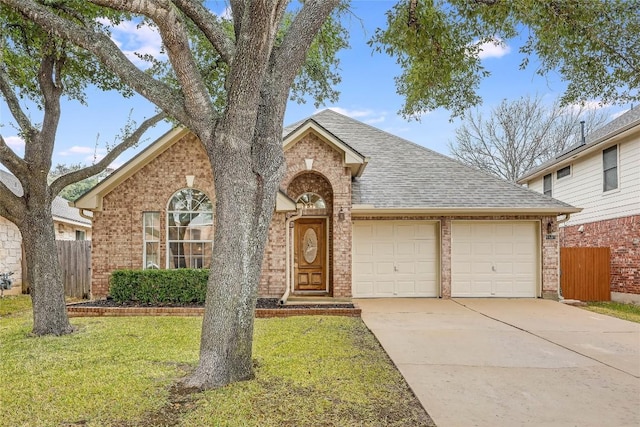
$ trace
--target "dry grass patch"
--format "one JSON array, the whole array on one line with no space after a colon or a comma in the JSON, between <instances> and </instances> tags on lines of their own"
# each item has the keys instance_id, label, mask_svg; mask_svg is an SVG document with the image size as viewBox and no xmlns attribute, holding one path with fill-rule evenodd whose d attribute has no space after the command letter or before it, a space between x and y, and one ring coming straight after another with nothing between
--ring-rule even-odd
<instances>
[{"instance_id":1,"label":"dry grass patch","mask_svg":"<svg viewBox=\"0 0 640 427\"><path fill-rule=\"evenodd\" d=\"M282 319L257 319L256 324L254 350L256 379L201 393L186 393L173 385L197 364L201 318L167 317L99 318L72 319L79 332L63 337L34 338L29 334L32 321L28 303L18 300L0 302L0 359L3 365L0 380L0 426L172 426L410 426L433 425L430 419L377 342L360 319L336 317L297 317Z\"/></svg>"}]
</instances>

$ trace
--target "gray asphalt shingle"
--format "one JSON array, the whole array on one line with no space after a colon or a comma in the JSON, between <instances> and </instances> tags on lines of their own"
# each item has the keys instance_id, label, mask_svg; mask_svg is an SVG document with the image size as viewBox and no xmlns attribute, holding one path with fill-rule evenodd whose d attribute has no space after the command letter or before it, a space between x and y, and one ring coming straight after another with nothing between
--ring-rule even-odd
<instances>
[{"instance_id":1,"label":"gray asphalt shingle","mask_svg":"<svg viewBox=\"0 0 640 427\"><path fill-rule=\"evenodd\" d=\"M524 209L531 208L561 211L572 206L465 165L453 159L371 126L330 110L323 110L309 118L368 158L369 162L362 176L354 180L352 187L354 204L373 205L377 208L440 208L471 209L504 208ZM298 127L303 121L290 125L284 129L285 136Z\"/></svg>"}]
</instances>

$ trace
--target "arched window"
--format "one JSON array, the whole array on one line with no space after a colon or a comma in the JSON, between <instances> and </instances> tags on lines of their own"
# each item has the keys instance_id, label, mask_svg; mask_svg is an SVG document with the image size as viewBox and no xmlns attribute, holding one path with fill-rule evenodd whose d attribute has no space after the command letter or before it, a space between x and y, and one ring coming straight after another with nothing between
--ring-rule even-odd
<instances>
[{"instance_id":1,"label":"arched window","mask_svg":"<svg viewBox=\"0 0 640 427\"><path fill-rule=\"evenodd\" d=\"M168 245L167 258L167 268L208 268L210 263L213 240L213 206L209 198L199 190L186 188L178 191L170 199L167 210L167 241Z\"/></svg>"},{"instance_id":2,"label":"arched window","mask_svg":"<svg viewBox=\"0 0 640 427\"><path fill-rule=\"evenodd\" d=\"M326 204L323 198L317 194L310 192L306 192L299 197L297 201L298 203L302 203L305 210L310 209L326 209Z\"/></svg>"}]
</instances>

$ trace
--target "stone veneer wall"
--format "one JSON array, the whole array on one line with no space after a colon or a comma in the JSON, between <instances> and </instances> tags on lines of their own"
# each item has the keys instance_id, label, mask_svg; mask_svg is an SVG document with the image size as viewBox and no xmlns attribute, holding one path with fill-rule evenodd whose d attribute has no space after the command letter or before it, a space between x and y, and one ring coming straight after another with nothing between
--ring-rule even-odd
<instances>
[{"instance_id":1,"label":"stone veneer wall","mask_svg":"<svg viewBox=\"0 0 640 427\"><path fill-rule=\"evenodd\" d=\"M56 240L76 240L76 230L85 231L85 240L91 240L92 235L91 228L82 226L73 225L56 221L54 221L55 232L56 236Z\"/></svg>"},{"instance_id":2,"label":"stone veneer wall","mask_svg":"<svg viewBox=\"0 0 640 427\"><path fill-rule=\"evenodd\" d=\"M417 220L440 221L440 245L441 249L440 268L441 297L446 298L451 298L451 222L455 220L476 220L480 221L495 220L528 220L540 222L540 232L539 237L541 244L541 252L540 256L541 266L542 298L558 299L559 275L559 243L557 237L557 225L555 216L476 216L472 217L464 216L405 216L391 217L359 216L353 220ZM555 238L547 239L547 223L551 223L551 234Z\"/></svg>"},{"instance_id":3,"label":"stone veneer wall","mask_svg":"<svg viewBox=\"0 0 640 427\"><path fill-rule=\"evenodd\" d=\"M13 286L11 290L3 291L7 295L15 295L21 293L22 277L22 255L21 234L16 225L4 218L0 216L0 273L11 272L15 272L12 276L13 282Z\"/></svg>"},{"instance_id":4,"label":"stone veneer wall","mask_svg":"<svg viewBox=\"0 0 640 427\"><path fill-rule=\"evenodd\" d=\"M560 228L561 247L609 247L611 252L611 284L610 282L611 292L630 294L640 294L640 215L631 216L565 227ZM580 227L584 228L582 232L578 231Z\"/></svg>"},{"instance_id":5,"label":"stone veneer wall","mask_svg":"<svg viewBox=\"0 0 640 427\"><path fill-rule=\"evenodd\" d=\"M143 212L152 211L160 212L160 259L164 268L166 257L166 210L168 201L175 192L187 186L185 175L195 175L194 188L202 191L215 201L211 167L204 148L194 135L188 134L104 197L102 212L94 212L92 248L92 297L99 298L107 296L108 292L110 272L117 269L140 269L143 265Z\"/></svg>"}]
</instances>

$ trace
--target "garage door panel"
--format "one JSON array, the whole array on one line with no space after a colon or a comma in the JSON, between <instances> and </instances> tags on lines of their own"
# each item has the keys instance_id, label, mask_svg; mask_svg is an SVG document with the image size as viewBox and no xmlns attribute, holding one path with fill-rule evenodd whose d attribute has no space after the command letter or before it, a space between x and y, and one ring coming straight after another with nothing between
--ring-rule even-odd
<instances>
[{"instance_id":1,"label":"garage door panel","mask_svg":"<svg viewBox=\"0 0 640 427\"><path fill-rule=\"evenodd\" d=\"M452 221L452 296L535 297L538 291L540 246L538 235L539 230L538 223L533 221L510 222L504 221Z\"/></svg>"},{"instance_id":2,"label":"garage door panel","mask_svg":"<svg viewBox=\"0 0 640 427\"><path fill-rule=\"evenodd\" d=\"M424 221L361 221L355 220L353 228L353 293L355 297L426 296L438 296L438 267L439 257L438 252L437 223ZM367 277L368 268L362 268L357 265L365 261L371 262L376 273ZM372 290L369 282L373 282Z\"/></svg>"},{"instance_id":3,"label":"garage door panel","mask_svg":"<svg viewBox=\"0 0 640 427\"><path fill-rule=\"evenodd\" d=\"M381 296L393 296L395 288L395 281L390 281L376 280L375 283L374 293Z\"/></svg>"}]
</instances>

